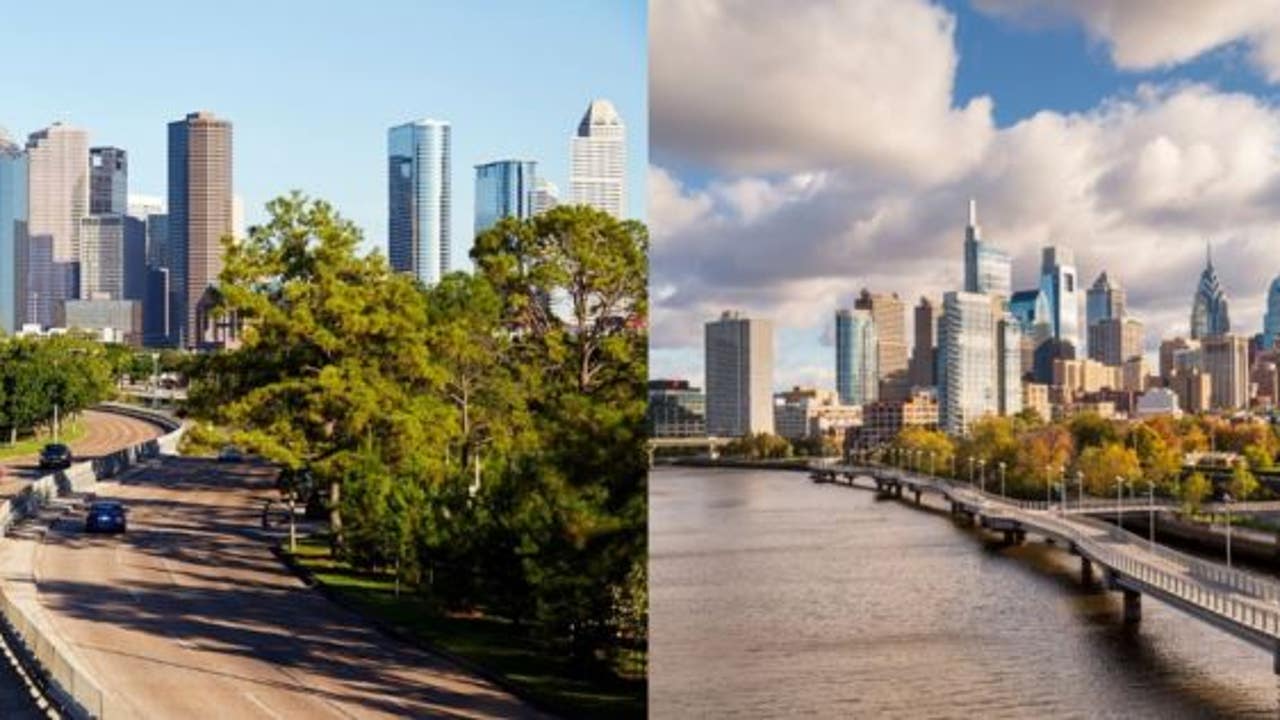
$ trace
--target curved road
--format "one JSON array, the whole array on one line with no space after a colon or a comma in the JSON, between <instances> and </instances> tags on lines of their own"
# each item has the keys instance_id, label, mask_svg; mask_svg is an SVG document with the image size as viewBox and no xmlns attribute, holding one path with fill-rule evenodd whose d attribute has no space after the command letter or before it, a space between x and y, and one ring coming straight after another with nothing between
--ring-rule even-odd
<instances>
[{"instance_id":1,"label":"curved road","mask_svg":"<svg viewBox=\"0 0 1280 720\"><path fill-rule=\"evenodd\" d=\"M73 455L78 461L110 453L161 435L165 430L159 426L138 418L97 410L85 410L82 415L86 430L83 436L70 444ZM0 483L0 497L12 496L30 480L39 477L36 454L4 459L0 463L3 473Z\"/></svg>"},{"instance_id":2,"label":"curved road","mask_svg":"<svg viewBox=\"0 0 1280 720\"><path fill-rule=\"evenodd\" d=\"M389 639L299 582L270 552L259 528L262 500L273 494L268 469L189 458L165 457L111 484L100 484L97 496L121 498L130 509L128 534L116 537L82 535L78 517L57 521L35 553L35 575L39 601L55 631L104 690L110 689L123 715L144 718L254 717L271 718L491 717L538 717L536 713L508 694L437 657Z\"/></svg>"}]
</instances>

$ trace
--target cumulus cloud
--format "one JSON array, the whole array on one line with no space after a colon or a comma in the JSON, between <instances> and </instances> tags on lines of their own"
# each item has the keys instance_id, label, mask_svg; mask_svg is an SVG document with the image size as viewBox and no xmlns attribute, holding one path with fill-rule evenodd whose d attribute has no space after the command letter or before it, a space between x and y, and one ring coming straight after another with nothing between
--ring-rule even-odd
<instances>
[{"instance_id":1,"label":"cumulus cloud","mask_svg":"<svg viewBox=\"0 0 1280 720\"><path fill-rule=\"evenodd\" d=\"M824 156L815 150L829 140L822 128L797 119L798 128L762 139L747 122L734 136L707 109L669 108L685 91L660 87L677 79L672 68L653 76L652 109L655 118L684 113L681 132L669 135L656 122L652 145L659 164L651 172L654 372L663 373L665 359L701 347L703 322L729 307L772 318L789 339L809 338L807 351L785 350L792 367L780 367L775 377L780 387L811 378L832 351L824 343L835 308L849 304L860 287L896 292L910 304L923 295L935 298L961 284L963 231L968 197L977 197L984 236L1014 254L1016 286L1034 287L1041 246L1057 243L1074 249L1081 281L1087 285L1104 269L1127 286L1132 312L1147 323L1148 346L1187 328L1191 296L1204 261L1206 241L1213 241L1215 263L1231 298L1233 321L1242 333L1259 330L1265 286L1280 270L1280 110L1252 96L1189 83L1144 86L1083 113L1041 112L1008 128L984 131L981 142L969 147L968 135L947 135L959 112L942 101L911 121L914 131L881 155L857 150L873 120L850 118L846 137ZM662 0L654 5L654 58L736 54L744 69L780 63L773 74L806 76L812 61L807 55L787 66L778 48L764 43L720 48L720 33L738 43L736 32L704 28L705 37L683 26L684 48L662 34L673 14L687 20L724 12L723 2L689 3ZM892 18L850 20L852 12L827 8L823 44L858 47L897 26ZM870 79L845 84L837 103L916 107L919 91L909 83L882 85ZM737 93L745 73L723 69L718 93L710 69L694 71L707 105ZM955 62L905 63L925 86L950 88ZM792 6L752 5L750 28L786 28ZM914 158L945 155L946 172L913 172ZM922 2L894 2L882 14L938 13ZM945 48L950 48L950 20L934 18ZM952 139L963 149L955 156L940 148ZM884 64L861 68L865 76L883 72ZM698 167L686 181L678 167ZM734 97L726 114L748 101ZM874 86L877 98L856 96ZM703 138L694 151L690 138Z\"/></svg>"},{"instance_id":2,"label":"cumulus cloud","mask_svg":"<svg viewBox=\"0 0 1280 720\"><path fill-rule=\"evenodd\" d=\"M944 178L980 156L993 131L990 99L976 98L962 108L952 107L952 90L957 57L951 40L956 21L948 12L926 3L895 0L810 0L800 4L784 0L705 0L656 3L651 14L650 37L651 136L662 139L654 158L663 167L696 163L727 173L765 174L807 171L857 163L899 180Z\"/></svg>"},{"instance_id":3,"label":"cumulus cloud","mask_svg":"<svg viewBox=\"0 0 1280 720\"><path fill-rule=\"evenodd\" d=\"M1106 44L1116 67L1132 70L1149 70L1183 63L1215 49L1239 42L1249 48L1251 60L1271 83L1280 82L1280 0L1248 0L1244 2L1216 2L1209 0L975 0L975 6L989 14L1033 25L1058 21L1078 21L1093 38Z\"/></svg>"}]
</instances>

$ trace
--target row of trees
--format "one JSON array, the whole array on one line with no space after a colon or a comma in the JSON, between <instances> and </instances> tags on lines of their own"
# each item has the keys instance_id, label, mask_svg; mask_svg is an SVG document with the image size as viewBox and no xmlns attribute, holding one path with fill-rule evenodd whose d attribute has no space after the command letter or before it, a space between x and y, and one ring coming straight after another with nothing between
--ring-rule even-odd
<instances>
[{"instance_id":1,"label":"row of trees","mask_svg":"<svg viewBox=\"0 0 1280 720\"><path fill-rule=\"evenodd\" d=\"M645 391L647 350L646 229L585 207L559 207L530 220L506 219L475 239L474 274L450 274L430 289L391 269L380 255L358 255L360 232L326 203L295 194L269 203L271 219L239 244L228 244L221 284L224 311L238 313L247 326L241 348L204 357L191 368L191 407L202 418L236 429L236 439L292 471L304 471L326 490L334 550L360 568L386 569L443 606L498 614L562 640L577 659L600 660L643 645L647 637Z\"/></svg>"},{"instance_id":2,"label":"row of trees","mask_svg":"<svg viewBox=\"0 0 1280 720\"><path fill-rule=\"evenodd\" d=\"M0 434L11 444L22 436L31 434L52 423L56 410L64 418L72 418L81 411L108 398L113 392L115 365L113 358L118 356L122 348L110 348L88 338L69 334L49 337L11 337L0 340Z\"/></svg>"},{"instance_id":3,"label":"row of trees","mask_svg":"<svg viewBox=\"0 0 1280 720\"><path fill-rule=\"evenodd\" d=\"M841 452L840 439L834 435L821 435L798 439L791 439L770 433L762 432L743 436L728 443L719 451L722 456L756 460L761 459L783 459L795 456L824 457L840 456Z\"/></svg>"},{"instance_id":4,"label":"row of trees","mask_svg":"<svg viewBox=\"0 0 1280 720\"><path fill-rule=\"evenodd\" d=\"M916 427L904 428L891 445L908 462L920 464L923 469L967 479L985 479L988 489L1000 487L1001 480L1009 495L1034 499L1060 495L1063 480L1074 493L1082 482L1085 493L1104 496L1116 493L1116 477L1126 478L1133 490L1145 491L1149 481L1157 494L1181 498L1189 504L1197 504L1213 491L1212 483L1198 473L1183 477L1183 461L1186 454L1213 449L1241 454L1244 460L1230 467L1231 478L1225 489L1240 500L1266 492L1258 483L1253 471L1273 468L1280 449L1280 439L1272 426L1260 423L1235 423L1209 416L1174 418L1165 416L1130 422L1107 420L1095 414L1080 414L1064 422L1043 423L1031 413L1012 417L985 417L974 423L966 437L956 440L940 432Z\"/></svg>"}]
</instances>

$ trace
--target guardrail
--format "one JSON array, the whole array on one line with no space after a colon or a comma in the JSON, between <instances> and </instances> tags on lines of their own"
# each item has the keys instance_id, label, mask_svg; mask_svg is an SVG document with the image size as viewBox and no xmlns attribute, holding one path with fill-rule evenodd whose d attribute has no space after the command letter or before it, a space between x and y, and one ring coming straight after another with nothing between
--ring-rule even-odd
<instances>
[{"instance_id":1,"label":"guardrail","mask_svg":"<svg viewBox=\"0 0 1280 720\"><path fill-rule=\"evenodd\" d=\"M17 640L15 648L29 673L41 679L47 694L68 715L75 718L93 718L108 720L123 715L87 672L82 669L56 638L50 637L19 603L14 601L5 587L0 583L0 616L10 637ZM185 424L169 415L132 406L110 403L98 407L104 410L150 421L168 430L164 435L89 461L76 464L64 471L39 478L14 498L0 503L0 527L5 533L16 520L33 514L52 497L64 493L89 489L99 480L113 477L143 459L174 453L187 428Z\"/></svg>"}]
</instances>

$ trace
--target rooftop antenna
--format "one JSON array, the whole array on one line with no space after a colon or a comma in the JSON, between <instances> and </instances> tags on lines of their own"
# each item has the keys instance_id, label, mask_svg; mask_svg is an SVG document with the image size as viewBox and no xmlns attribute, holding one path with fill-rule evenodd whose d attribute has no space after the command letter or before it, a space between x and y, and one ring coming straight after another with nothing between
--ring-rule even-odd
<instances>
[{"instance_id":1,"label":"rooftop antenna","mask_svg":"<svg viewBox=\"0 0 1280 720\"><path fill-rule=\"evenodd\" d=\"M976 226L977 224L976 200L971 197L969 201L968 214L968 224L971 226Z\"/></svg>"}]
</instances>

